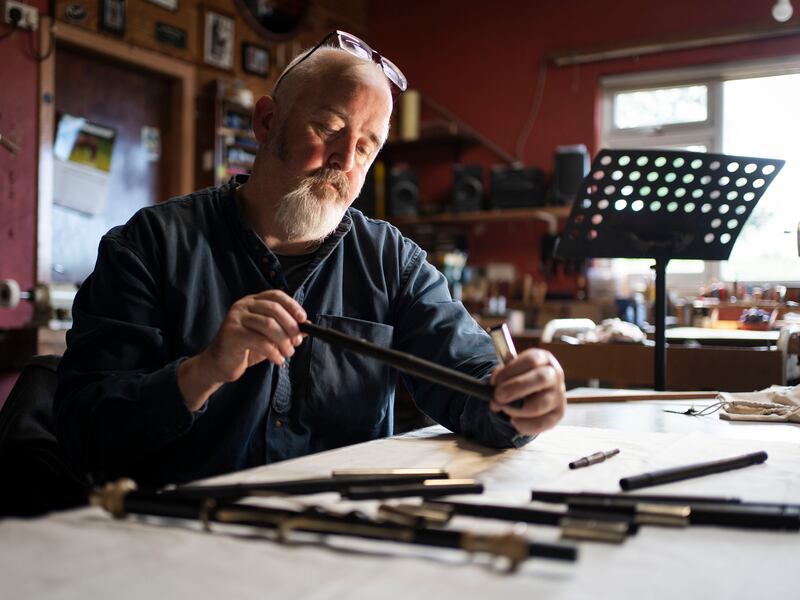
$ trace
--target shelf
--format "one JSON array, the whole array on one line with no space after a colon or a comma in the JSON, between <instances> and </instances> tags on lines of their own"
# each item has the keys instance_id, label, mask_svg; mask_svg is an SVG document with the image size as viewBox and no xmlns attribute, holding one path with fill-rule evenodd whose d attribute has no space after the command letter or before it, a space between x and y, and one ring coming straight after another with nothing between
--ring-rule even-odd
<instances>
[{"instance_id":1,"label":"shelf","mask_svg":"<svg viewBox=\"0 0 800 600\"><path fill-rule=\"evenodd\" d=\"M198 113L201 117L198 121L196 136L196 143L199 150L198 157L202 157L198 164L195 175L197 188L203 188L214 185L221 185L227 182L231 174L250 172L259 144L251 127L252 119L252 107L243 106L227 95L236 92L225 80L212 80L207 83L198 97ZM213 162L208 160L209 155L213 152Z\"/></svg>"},{"instance_id":2,"label":"shelf","mask_svg":"<svg viewBox=\"0 0 800 600\"><path fill-rule=\"evenodd\" d=\"M233 176L241 174L245 175L249 175L251 173L251 169L247 168L242 168L232 167L228 166L225 170L223 174L223 180L227 181L229 179Z\"/></svg>"},{"instance_id":3,"label":"shelf","mask_svg":"<svg viewBox=\"0 0 800 600\"><path fill-rule=\"evenodd\" d=\"M387 142L381 150L379 159L391 161L400 158L404 158L413 153L421 151L438 150L436 151L448 150L456 154L479 143L474 137L462 134L455 134L453 135L441 135L424 137L414 140L405 141L401 140Z\"/></svg>"},{"instance_id":4,"label":"shelf","mask_svg":"<svg viewBox=\"0 0 800 600\"><path fill-rule=\"evenodd\" d=\"M255 139L252 131L251 130L232 128L223 126L219 126L217 129L217 135L236 137L237 136L241 137L245 137Z\"/></svg>"},{"instance_id":5,"label":"shelf","mask_svg":"<svg viewBox=\"0 0 800 600\"><path fill-rule=\"evenodd\" d=\"M549 207L514 209L502 209L466 212L416 216L394 216L387 217L389 221L396 225L441 224L472 224L518 220L541 220L550 223L560 218L567 218L571 210L571 206L560 206L556 207L548 206Z\"/></svg>"},{"instance_id":6,"label":"shelf","mask_svg":"<svg viewBox=\"0 0 800 600\"><path fill-rule=\"evenodd\" d=\"M254 109L254 106L246 106L241 104L236 101L229 98L221 98L225 110L249 117L252 117Z\"/></svg>"},{"instance_id":7,"label":"shelf","mask_svg":"<svg viewBox=\"0 0 800 600\"><path fill-rule=\"evenodd\" d=\"M229 169L233 168L234 169L244 169L248 170L252 169L254 162L247 163L247 162L228 160L226 163Z\"/></svg>"},{"instance_id":8,"label":"shelf","mask_svg":"<svg viewBox=\"0 0 800 600\"><path fill-rule=\"evenodd\" d=\"M239 149L253 154L254 156L258 150L258 146L253 144L244 144L240 142L229 142L223 141L225 148L232 149Z\"/></svg>"}]
</instances>

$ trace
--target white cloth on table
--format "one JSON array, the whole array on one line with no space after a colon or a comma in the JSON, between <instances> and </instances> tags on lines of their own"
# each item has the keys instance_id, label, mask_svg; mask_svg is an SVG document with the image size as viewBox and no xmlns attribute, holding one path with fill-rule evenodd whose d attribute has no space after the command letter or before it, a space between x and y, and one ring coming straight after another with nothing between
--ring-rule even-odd
<instances>
[{"instance_id":1,"label":"white cloth on table","mask_svg":"<svg viewBox=\"0 0 800 600\"><path fill-rule=\"evenodd\" d=\"M647 337L642 330L636 325L617 318L603 320L601 324L596 326L593 330L581 333L576 336L582 343L645 343Z\"/></svg>"},{"instance_id":2,"label":"white cloth on table","mask_svg":"<svg viewBox=\"0 0 800 600\"><path fill-rule=\"evenodd\" d=\"M733 421L788 422L800 423L800 386L772 386L763 390L746 393L736 393L720 392L719 397L721 403L720 418Z\"/></svg>"}]
</instances>

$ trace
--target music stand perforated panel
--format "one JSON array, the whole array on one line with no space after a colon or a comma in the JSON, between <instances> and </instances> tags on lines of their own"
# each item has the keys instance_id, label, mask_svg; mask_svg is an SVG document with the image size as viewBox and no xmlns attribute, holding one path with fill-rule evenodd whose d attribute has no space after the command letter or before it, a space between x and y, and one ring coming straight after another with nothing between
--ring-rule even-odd
<instances>
[{"instance_id":1,"label":"music stand perforated panel","mask_svg":"<svg viewBox=\"0 0 800 600\"><path fill-rule=\"evenodd\" d=\"M650 258L724 260L728 258L741 229L757 203L783 166L783 160L672 150L604 150L598 153L573 205L564 233L560 236L556 251L559 257Z\"/></svg>"}]
</instances>

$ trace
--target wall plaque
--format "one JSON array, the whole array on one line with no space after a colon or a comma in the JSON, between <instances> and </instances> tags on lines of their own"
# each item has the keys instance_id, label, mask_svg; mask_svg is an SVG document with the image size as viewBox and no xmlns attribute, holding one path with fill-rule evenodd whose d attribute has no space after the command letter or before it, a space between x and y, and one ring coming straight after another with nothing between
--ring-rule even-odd
<instances>
[{"instance_id":1,"label":"wall plaque","mask_svg":"<svg viewBox=\"0 0 800 600\"><path fill-rule=\"evenodd\" d=\"M157 22L155 28L155 36L158 41L181 49L186 48L186 32L185 30L163 22Z\"/></svg>"}]
</instances>

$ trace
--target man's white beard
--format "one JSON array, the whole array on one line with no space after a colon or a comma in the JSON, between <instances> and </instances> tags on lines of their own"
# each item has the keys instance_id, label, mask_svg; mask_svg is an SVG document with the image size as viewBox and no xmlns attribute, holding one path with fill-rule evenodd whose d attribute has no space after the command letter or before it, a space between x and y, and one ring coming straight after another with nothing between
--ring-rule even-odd
<instances>
[{"instance_id":1,"label":"man's white beard","mask_svg":"<svg viewBox=\"0 0 800 600\"><path fill-rule=\"evenodd\" d=\"M335 190L312 177L306 177L301 182L298 187L285 195L281 200L276 210L275 217L280 227L282 227L288 240L310 240L321 241L336 229L347 207L346 200L339 195Z\"/></svg>"}]
</instances>

